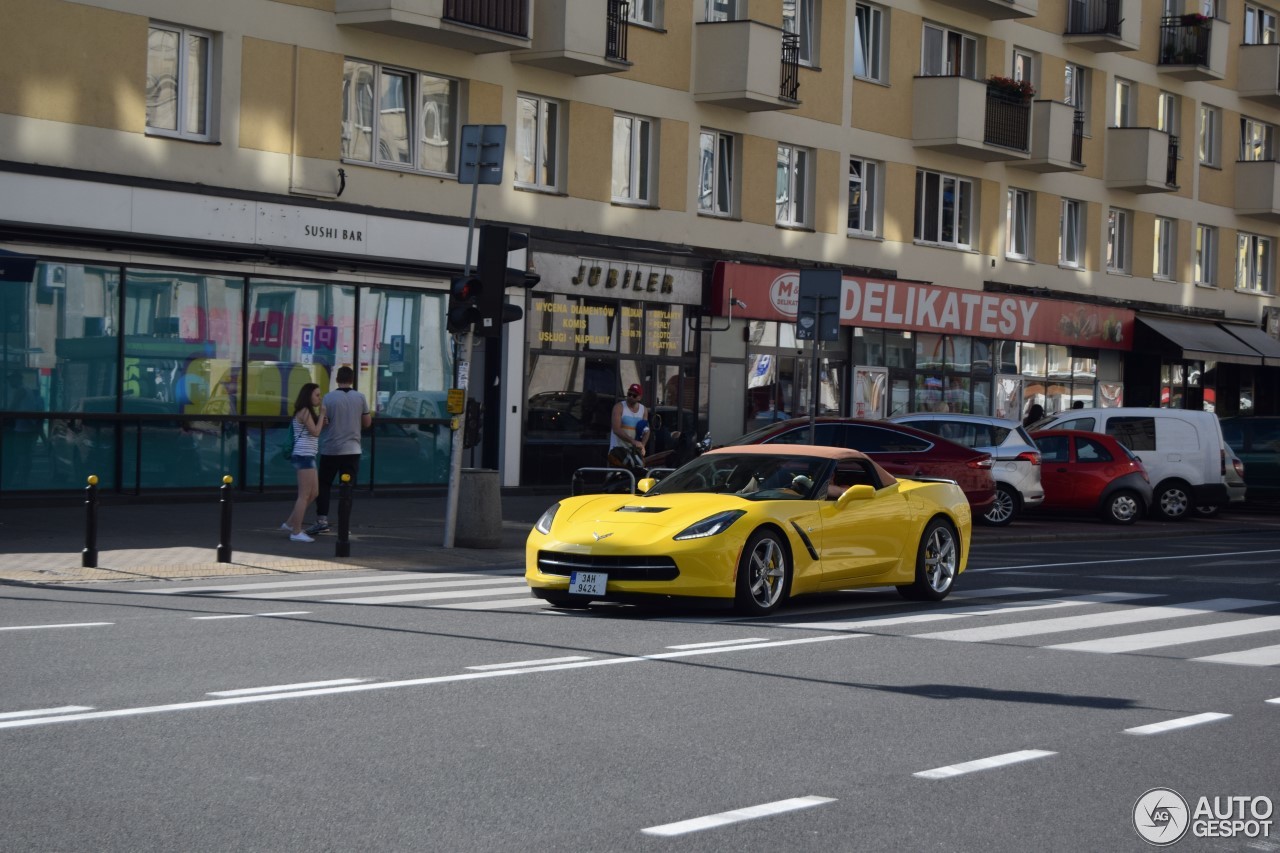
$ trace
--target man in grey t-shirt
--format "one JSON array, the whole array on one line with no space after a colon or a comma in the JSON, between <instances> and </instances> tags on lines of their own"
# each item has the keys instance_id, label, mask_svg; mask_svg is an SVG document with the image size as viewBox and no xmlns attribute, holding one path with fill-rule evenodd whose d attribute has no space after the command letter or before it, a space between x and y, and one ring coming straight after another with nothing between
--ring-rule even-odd
<instances>
[{"instance_id":1,"label":"man in grey t-shirt","mask_svg":"<svg viewBox=\"0 0 1280 853\"><path fill-rule=\"evenodd\" d=\"M319 490L316 502L317 522L306 531L312 535L329 531L328 512L333 481L339 474L350 474L352 486L356 481L362 451L361 442L361 431L371 425L372 417L364 394L352 389L355 371L349 366L343 365L336 373L337 388L324 396L321 407L327 422L320 438L320 455L318 469Z\"/></svg>"}]
</instances>

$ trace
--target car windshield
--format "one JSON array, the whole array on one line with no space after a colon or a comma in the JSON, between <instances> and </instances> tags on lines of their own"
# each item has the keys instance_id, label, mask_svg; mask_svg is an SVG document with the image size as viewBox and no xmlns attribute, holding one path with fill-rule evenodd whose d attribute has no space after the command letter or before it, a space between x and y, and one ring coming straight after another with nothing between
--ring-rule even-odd
<instances>
[{"instance_id":1,"label":"car windshield","mask_svg":"<svg viewBox=\"0 0 1280 853\"><path fill-rule=\"evenodd\" d=\"M820 486L824 489L833 465L832 460L820 457L757 454L717 454L701 456L666 477L649 491L648 495L665 495L694 492L700 493L735 494L749 500L790 500L813 499Z\"/></svg>"}]
</instances>

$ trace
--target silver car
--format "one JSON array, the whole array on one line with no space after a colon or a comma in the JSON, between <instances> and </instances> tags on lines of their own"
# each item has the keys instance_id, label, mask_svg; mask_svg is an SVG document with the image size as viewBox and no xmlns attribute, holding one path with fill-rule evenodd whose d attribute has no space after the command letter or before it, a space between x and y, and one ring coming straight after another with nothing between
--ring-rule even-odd
<instances>
[{"instance_id":1,"label":"silver car","mask_svg":"<svg viewBox=\"0 0 1280 853\"><path fill-rule=\"evenodd\" d=\"M1025 507L1036 506L1044 502L1044 491L1041 483L1040 452L1025 429L1016 421L986 416L944 413L913 413L889 418L894 422L906 424L992 455L992 471L997 487L996 501L982 518L986 523L998 526L1008 525Z\"/></svg>"}]
</instances>

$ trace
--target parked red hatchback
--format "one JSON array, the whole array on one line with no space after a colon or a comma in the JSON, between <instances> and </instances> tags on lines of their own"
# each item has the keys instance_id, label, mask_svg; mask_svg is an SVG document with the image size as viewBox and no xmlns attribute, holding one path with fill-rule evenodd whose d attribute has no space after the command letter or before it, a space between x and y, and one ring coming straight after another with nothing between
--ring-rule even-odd
<instances>
[{"instance_id":1,"label":"parked red hatchback","mask_svg":"<svg viewBox=\"0 0 1280 853\"><path fill-rule=\"evenodd\" d=\"M1030 433L1041 453L1041 479L1046 498L1037 511L1072 510L1095 512L1105 520L1119 524L1132 524L1151 507L1152 489L1148 475L1140 460L1116 439L1106 434L1075 430L1047 430Z\"/></svg>"},{"instance_id":2,"label":"parked red hatchback","mask_svg":"<svg viewBox=\"0 0 1280 853\"><path fill-rule=\"evenodd\" d=\"M919 429L886 421L833 417L816 418L817 444L859 450L895 476L911 478L929 477L954 480L965 493L975 517L982 518L995 502L996 490L990 454L955 443ZM809 418L795 418L768 425L736 439L730 444L811 444Z\"/></svg>"}]
</instances>

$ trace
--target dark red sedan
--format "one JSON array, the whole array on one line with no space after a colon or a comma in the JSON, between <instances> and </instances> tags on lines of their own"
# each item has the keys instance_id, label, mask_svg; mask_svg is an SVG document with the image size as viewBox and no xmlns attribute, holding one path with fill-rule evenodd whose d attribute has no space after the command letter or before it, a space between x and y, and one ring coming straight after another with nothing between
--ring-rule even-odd
<instances>
[{"instance_id":1,"label":"dark red sedan","mask_svg":"<svg viewBox=\"0 0 1280 853\"><path fill-rule=\"evenodd\" d=\"M1047 430L1030 433L1041 453L1041 479L1046 498L1036 511L1075 510L1098 513L1104 520L1119 524L1132 524L1151 507L1152 489L1148 475L1141 462L1130 450L1109 435L1077 430Z\"/></svg>"},{"instance_id":2,"label":"dark red sedan","mask_svg":"<svg viewBox=\"0 0 1280 853\"><path fill-rule=\"evenodd\" d=\"M817 444L859 450L895 476L941 478L955 481L965 493L976 518L981 518L994 503L996 492L991 456L916 428L885 421L826 416L816 418ZM735 440L730 444L811 444L809 418L796 418L778 422L751 432Z\"/></svg>"}]
</instances>

